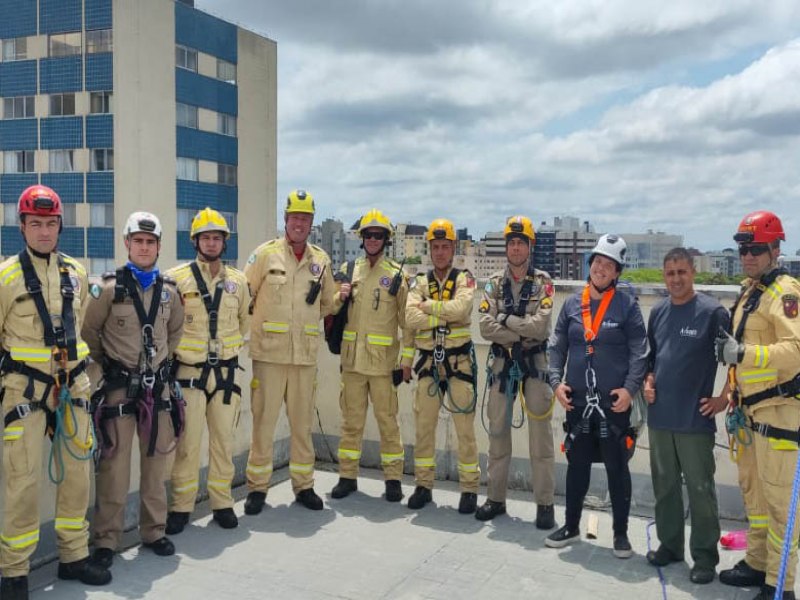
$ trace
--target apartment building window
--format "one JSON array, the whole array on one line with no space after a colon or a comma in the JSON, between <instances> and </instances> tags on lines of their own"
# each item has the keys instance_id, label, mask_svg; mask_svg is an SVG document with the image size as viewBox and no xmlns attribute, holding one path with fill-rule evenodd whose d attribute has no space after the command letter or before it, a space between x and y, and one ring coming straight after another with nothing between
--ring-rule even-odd
<instances>
[{"instance_id":1,"label":"apartment building window","mask_svg":"<svg viewBox=\"0 0 800 600\"><path fill-rule=\"evenodd\" d=\"M34 151L6 151L4 154L4 173L8 174L23 173L31 173L35 172L34 165Z\"/></svg>"},{"instance_id":2,"label":"apartment building window","mask_svg":"<svg viewBox=\"0 0 800 600\"><path fill-rule=\"evenodd\" d=\"M8 39L2 41L2 61L15 61L27 59L27 38L23 37Z\"/></svg>"},{"instance_id":3,"label":"apartment building window","mask_svg":"<svg viewBox=\"0 0 800 600\"><path fill-rule=\"evenodd\" d=\"M217 113L217 132L221 134L235 137L237 134L237 117L223 113Z\"/></svg>"},{"instance_id":4,"label":"apartment building window","mask_svg":"<svg viewBox=\"0 0 800 600\"><path fill-rule=\"evenodd\" d=\"M113 149L92 149L91 152L90 171L114 171L114 153Z\"/></svg>"},{"instance_id":5,"label":"apartment building window","mask_svg":"<svg viewBox=\"0 0 800 600\"><path fill-rule=\"evenodd\" d=\"M198 128L198 107L181 103L176 103L176 121L178 126L186 127L196 129Z\"/></svg>"},{"instance_id":6,"label":"apartment building window","mask_svg":"<svg viewBox=\"0 0 800 600\"><path fill-rule=\"evenodd\" d=\"M237 69L236 65L221 59L217 59L217 79L224 81L236 85Z\"/></svg>"},{"instance_id":7,"label":"apartment building window","mask_svg":"<svg viewBox=\"0 0 800 600\"><path fill-rule=\"evenodd\" d=\"M73 227L77 225L77 204L70 204L62 203L62 218L63 226L68 227Z\"/></svg>"},{"instance_id":8,"label":"apartment building window","mask_svg":"<svg viewBox=\"0 0 800 600\"><path fill-rule=\"evenodd\" d=\"M114 227L114 204L96 203L90 204L90 227Z\"/></svg>"},{"instance_id":9,"label":"apartment building window","mask_svg":"<svg viewBox=\"0 0 800 600\"><path fill-rule=\"evenodd\" d=\"M49 171L52 173L65 173L74 171L74 163L73 159L74 155L74 150L49 150Z\"/></svg>"},{"instance_id":10,"label":"apartment building window","mask_svg":"<svg viewBox=\"0 0 800 600\"><path fill-rule=\"evenodd\" d=\"M221 214L225 219L228 225L229 229L231 233L235 233L238 231L237 224L237 214L232 212L221 212Z\"/></svg>"},{"instance_id":11,"label":"apartment building window","mask_svg":"<svg viewBox=\"0 0 800 600\"><path fill-rule=\"evenodd\" d=\"M105 273L115 271L116 269L116 265L113 258L92 258L90 261L90 275L99 276Z\"/></svg>"},{"instance_id":12,"label":"apartment building window","mask_svg":"<svg viewBox=\"0 0 800 600\"><path fill-rule=\"evenodd\" d=\"M51 34L49 37L49 57L61 57L81 54L81 32L73 32L69 33Z\"/></svg>"},{"instance_id":13,"label":"apartment building window","mask_svg":"<svg viewBox=\"0 0 800 600\"><path fill-rule=\"evenodd\" d=\"M20 96L16 97L8 97L3 99L3 119L16 119L31 118L35 116L34 101L34 96Z\"/></svg>"},{"instance_id":14,"label":"apartment building window","mask_svg":"<svg viewBox=\"0 0 800 600\"><path fill-rule=\"evenodd\" d=\"M195 72L197 72L197 51L180 45L176 45L176 66L182 68Z\"/></svg>"},{"instance_id":15,"label":"apartment building window","mask_svg":"<svg viewBox=\"0 0 800 600\"><path fill-rule=\"evenodd\" d=\"M190 231L191 227L191 223L195 213L190 209L177 209L176 214L176 231Z\"/></svg>"},{"instance_id":16,"label":"apartment building window","mask_svg":"<svg viewBox=\"0 0 800 600\"><path fill-rule=\"evenodd\" d=\"M17 203L3 203L3 225L7 226L11 226L18 225L19 223L17 211Z\"/></svg>"},{"instance_id":17,"label":"apartment building window","mask_svg":"<svg viewBox=\"0 0 800 600\"><path fill-rule=\"evenodd\" d=\"M104 114L113 112L113 105L112 103L113 93L109 91L104 91L102 92L91 92L90 97L90 113L95 114Z\"/></svg>"},{"instance_id":18,"label":"apartment building window","mask_svg":"<svg viewBox=\"0 0 800 600\"><path fill-rule=\"evenodd\" d=\"M223 185L236 186L237 184L237 166L220 163L218 165L218 183Z\"/></svg>"},{"instance_id":19,"label":"apartment building window","mask_svg":"<svg viewBox=\"0 0 800 600\"><path fill-rule=\"evenodd\" d=\"M100 30L91 30L86 32L86 54L111 52L113 48L113 44L112 29L102 29Z\"/></svg>"},{"instance_id":20,"label":"apartment building window","mask_svg":"<svg viewBox=\"0 0 800 600\"><path fill-rule=\"evenodd\" d=\"M75 114L75 93L66 93L62 94L50 94L50 116L66 116Z\"/></svg>"},{"instance_id":21,"label":"apartment building window","mask_svg":"<svg viewBox=\"0 0 800 600\"><path fill-rule=\"evenodd\" d=\"M177 166L176 175L177 179L194 181L198 181L198 174L199 168L197 159L182 157L177 157Z\"/></svg>"}]
</instances>

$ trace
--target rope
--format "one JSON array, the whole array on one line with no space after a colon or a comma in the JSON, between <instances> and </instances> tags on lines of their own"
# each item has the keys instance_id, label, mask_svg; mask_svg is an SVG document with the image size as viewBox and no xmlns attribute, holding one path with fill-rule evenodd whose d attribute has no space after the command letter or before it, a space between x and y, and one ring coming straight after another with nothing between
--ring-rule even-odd
<instances>
[{"instance_id":1,"label":"rope","mask_svg":"<svg viewBox=\"0 0 800 600\"><path fill-rule=\"evenodd\" d=\"M664 577L663 572L661 567L656 567L661 587L662 595L663 600L667 600L666 582ZM655 524L655 520L652 520L647 523L646 529L647 545L648 553L652 551L651 544L651 529Z\"/></svg>"},{"instance_id":2,"label":"rope","mask_svg":"<svg viewBox=\"0 0 800 600\"><path fill-rule=\"evenodd\" d=\"M67 386L62 386L58 393L58 404L54 412L55 423L48 461L48 476L51 482L57 485L63 482L65 477L64 458L64 449L73 459L81 461L90 460L93 456L95 441L95 433L91 417L89 421L89 428L85 442L81 440L79 436L80 432L78 426L74 406ZM78 451L72 449L73 444Z\"/></svg>"},{"instance_id":3,"label":"rope","mask_svg":"<svg viewBox=\"0 0 800 600\"><path fill-rule=\"evenodd\" d=\"M797 459L790 502L782 549L780 565L775 589L776 589L774 598L780 600L783 596L783 591L785 584L786 574L790 552L793 545L794 530L798 500L798 494L800 494L800 451Z\"/></svg>"},{"instance_id":4,"label":"rope","mask_svg":"<svg viewBox=\"0 0 800 600\"><path fill-rule=\"evenodd\" d=\"M520 398L523 409L530 419L538 421L549 419L553 413L556 399L555 393L551 396L549 408L545 412L540 415L538 415L529 410L526 403L524 393L522 387L520 387Z\"/></svg>"},{"instance_id":5,"label":"rope","mask_svg":"<svg viewBox=\"0 0 800 600\"><path fill-rule=\"evenodd\" d=\"M752 442L752 433L747 425L747 419L741 407L738 406L729 410L725 420L729 444L728 448L730 457L733 463L738 462L739 454L738 446L749 446Z\"/></svg>"}]
</instances>

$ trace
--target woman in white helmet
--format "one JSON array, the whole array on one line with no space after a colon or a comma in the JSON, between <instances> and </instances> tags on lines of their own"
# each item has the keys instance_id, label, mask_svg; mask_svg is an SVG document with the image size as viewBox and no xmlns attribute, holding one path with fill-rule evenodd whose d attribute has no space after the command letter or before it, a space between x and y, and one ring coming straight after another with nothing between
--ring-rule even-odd
<instances>
[{"instance_id":1,"label":"woman in white helmet","mask_svg":"<svg viewBox=\"0 0 800 600\"><path fill-rule=\"evenodd\" d=\"M617 282L624 266L627 247L621 236L606 234L599 239L589 258L589 276L585 288L567 299L563 305L549 344L550 381L559 402L567 411L565 449L568 459L565 526L552 533L545 542L548 547L563 547L580 539L579 526L583 502L589 487L592 462L603 462L606 468L613 515L613 553L620 558L629 558L633 553L627 534L631 492L631 481L628 462L635 446L635 435L630 428L631 402L642 383L646 368L646 330L635 295L617 291Z\"/></svg>"}]
</instances>

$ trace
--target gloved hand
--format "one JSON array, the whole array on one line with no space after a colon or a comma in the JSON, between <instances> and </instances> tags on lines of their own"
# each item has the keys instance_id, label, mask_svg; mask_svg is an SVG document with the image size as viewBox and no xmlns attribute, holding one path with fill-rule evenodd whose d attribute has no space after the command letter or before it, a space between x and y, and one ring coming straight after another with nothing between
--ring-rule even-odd
<instances>
[{"instance_id":1,"label":"gloved hand","mask_svg":"<svg viewBox=\"0 0 800 600\"><path fill-rule=\"evenodd\" d=\"M718 362L723 363L728 365L737 364L741 362L744 356L745 349L744 344L737 342L735 338L726 331L721 328L715 341L715 354Z\"/></svg>"}]
</instances>

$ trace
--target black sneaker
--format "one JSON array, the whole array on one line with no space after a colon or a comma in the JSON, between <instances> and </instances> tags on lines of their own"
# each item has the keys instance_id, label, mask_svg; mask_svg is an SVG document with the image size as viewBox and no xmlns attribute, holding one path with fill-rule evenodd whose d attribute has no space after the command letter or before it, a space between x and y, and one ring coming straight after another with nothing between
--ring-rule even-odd
<instances>
[{"instance_id":1,"label":"black sneaker","mask_svg":"<svg viewBox=\"0 0 800 600\"><path fill-rule=\"evenodd\" d=\"M172 556L175 552L175 546L166 536L152 542L141 544L145 547L153 551L157 556Z\"/></svg>"},{"instance_id":2,"label":"black sneaker","mask_svg":"<svg viewBox=\"0 0 800 600\"><path fill-rule=\"evenodd\" d=\"M476 519L482 521L488 521L500 515L506 514L506 506L505 502L498 502L487 499L481 507L477 509L475 516Z\"/></svg>"},{"instance_id":3,"label":"black sneaker","mask_svg":"<svg viewBox=\"0 0 800 600\"><path fill-rule=\"evenodd\" d=\"M477 503L477 494L469 492L462 492L461 495L458 510L459 514L471 514L476 511Z\"/></svg>"},{"instance_id":4,"label":"black sneaker","mask_svg":"<svg viewBox=\"0 0 800 600\"><path fill-rule=\"evenodd\" d=\"M113 563L114 551L109 548L95 548L90 559L91 562L105 569L110 569Z\"/></svg>"},{"instance_id":5,"label":"black sneaker","mask_svg":"<svg viewBox=\"0 0 800 600\"><path fill-rule=\"evenodd\" d=\"M745 559L741 559L732 569L722 570L719 574L719 579L721 583L732 586L741 587L749 587L764 586L766 575L765 571L756 570L749 566Z\"/></svg>"},{"instance_id":6,"label":"black sneaker","mask_svg":"<svg viewBox=\"0 0 800 600\"><path fill-rule=\"evenodd\" d=\"M87 558L78 561L67 563L59 562L57 575L59 579L66 580L78 580L87 585L100 586L108 584L112 579L112 575L109 570L91 561Z\"/></svg>"},{"instance_id":7,"label":"black sneaker","mask_svg":"<svg viewBox=\"0 0 800 600\"><path fill-rule=\"evenodd\" d=\"M398 502L402 500L403 496L401 485L401 482L398 480L385 480L385 499L389 502Z\"/></svg>"},{"instance_id":8,"label":"black sneaker","mask_svg":"<svg viewBox=\"0 0 800 600\"><path fill-rule=\"evenodd\" d=\"M175 535L181 533L189 522L190 516L190 512L168 512L165 533L169 535Z\"/></svg>"},{"instance_id":9,"label":"black sneaker","mask_svg":"<svg viewBox=\"0 0 800 600\"><path fill-rule=\"evenodd\" d=\"M556 523L554 515L554 507L551 503L550 505L537 505L537 514L535 524L536 528L542 530L548 530L556 527Z\"/></svg>"},{"instance_id":10,"label":"black sneaker","mask_svg":"<svg viewBox=\"0 0 800 600\"><path fill-rule=\"evenodd\" d=\"M696 584L706 584L710 583L714 580L716 573L714 567L704 567L696 564L692 566L690 573L690 581Z\"/></svg>"},{"instance_id":11,"label":"black sneaker","mask_svg":"<svg viewBox=\"0 0 800 600\"><path fill-rule=\"evenodd\" d=\"M661 545L656 551L647 551L646 558L651 565L658 567L664 567L675 562L682 562L684 558L675 554L663 545Z\"/></svg>"},{"instance_id":12,"label":"black sneaker","mask_svg":"<svg viewBox=\"0 0 800 600\"><path fill-rule=\"evenodd\" d=\"M296 501L311 510L323 510L323 501L315 492L312 487L300 491L296 496Z\"/></svg>"},{"instance_id":13,"label":"black sneaker","mask_svg":"<svg viewBox=\"0 0 800 600\"><path fill-rule=\"evenodd\" d=\"M614 535L613 550L613 554L618 558L625 559L630 558L633 554L632 546L631 545L626 534Z\"/></svg>"},{"instance_id":14,"label":"black sneaker","mask_svg":"<svg viewBox=\"0 0 800 600\"><path fill-rule=\"evenodd\" d=\"M338 482L331 492L331 498L338 499L344 498L357 490L357 480L348 478L340 477Z\"/></svg>"},{"instance_id":15,"label":"black sneaker","mask_svg":"<svg viewBox=\"0 0 800 600\"><path fill-rule=\"evenodd\" d=\"M18 576L16 577L3 577L0 581L0 598L3 600L29 600L28 589L28 576Z\"/></svg>"},{"instance_id":16,"label":"black sneaker","mask_svg":"<svg viewBox=\"0 0 800 600\"><path fill-rule=\"evenodd\" d=\"M545 540L545 546L553 548L561 548L576 542L580 541L580 529L571 530L565 525L548 536Z\"/></svg>"},{"instance_id":17,"label":"black sneaker","mask_svg":"<svg viewBox=\"0 0 800 600\"><path fill-rule=\"evenodd\" d=\"M760 593L756 596L754 600L773 600L776 592L776 587L766 584L761 586ZM795 600L795 595L793 590L784 590L782 593L782 600Z\"/></svg>"},{"instance_id":18,"label":"black sneaker","mask_svg":"<svg viewBox=\"0 0 800 600\"><path fill-rule=\"evenodd\" d=\"M408 502L408 507L415 510L423 508L427 504L432 501L432 494L431 490L423 486L416 486L416 487Z\"/></svg>"},{"instance_id":19,"label":"black sneaker","mask_svg":"<svg viewBox=\"0 0 800 600\"><path fill-rule=\"evenodd\" d=\"M249 492L244 507L244 511L246 515L256 515L260 513L265 505L266 493L264 492L253 491Z\"/></svg>"},{"instance_id":20,"label":"black sneaker","mask_svg":"<svg viewBox=\"0 0 800 600\"><path fill-rule=\"evenodd\" d=\"M238 527L238 519L232 508L226 508L222 509L213 509L213 519L222 529L232 529Z\"/></svg>"}]
</instances>

